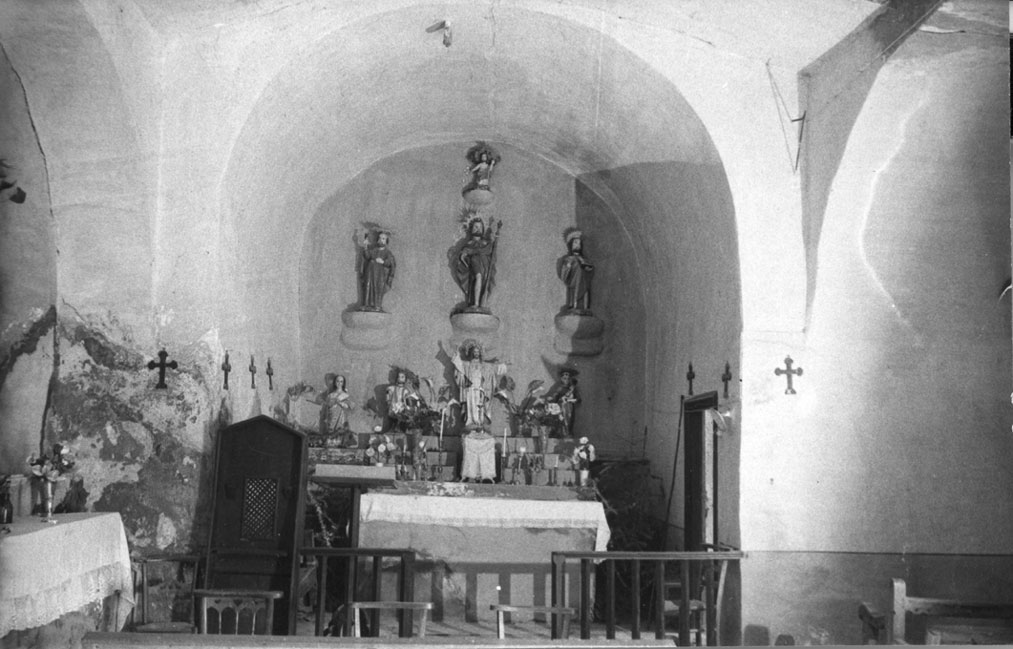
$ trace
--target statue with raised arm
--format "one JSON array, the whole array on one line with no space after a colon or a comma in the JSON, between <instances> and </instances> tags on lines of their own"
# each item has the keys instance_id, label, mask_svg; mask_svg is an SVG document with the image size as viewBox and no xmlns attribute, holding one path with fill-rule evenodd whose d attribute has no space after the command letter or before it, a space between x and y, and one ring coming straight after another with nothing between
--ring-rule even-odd
<instances>
[{"instance_id":1,"label":"statue with raised arm","mask_svg":"<svg viewBox=\"0 0 1013 649\"><path fill-rule=\"evenodd\" d=\"M475 190L490 192L490 181L493 170L501 158L494 149L484 142L478 142L465 153L469 163L468 170L464 180L464 187L461 193L466 195Z\"/></svg>"},{"instance_id":2,"label":"statue with raised arm","mask_svg":"<svg viewBox=\"0 0 1013 649\"><path fill-rule=\"evenodd\" d=\"M391 287L394 278L396 266L396 259L389 247L390 232L385 230L376 230L374 243L370 243L368 232L363 235L358 257L357 272L359 276L361 296L358 310L367 311L383 311L382 306L383 297Z\"/></svg>"},{"instance_id":3,"label":"statue with raised arm","mask_svg":"<svg viewBox=\"0 0 1013 649\"><path fill-rule=\"evenodd\" d=\"M492 224L487 228L481 217L473 216L467 223L467 236L459 242L452 255L452 267L455 280L465 296L465 311L488 312L486 303L495 281L496 245L502 221L498 222L496 229L492 230Z\"/></svg>"},{"instance_id":4,"label":"statue with raised arm","mask_svg":"<svg viewBox=\"0 0 1013 649\"><path fill-rule=\"evenodd\" d=\"M455 369L455 381L458 385L460 402L464 405L466 417L465 428L481 428L492 421L487 412L488 404L500 379L506 372L506 365L493 360L483 360L483 352L481 344L474 340L468 338L454 354L451 361Z\"/></svg>"},{"instance_id":5,"label":"statue with raised arm","mask_svg":"<svg viewBox=\"0 0 1013 649\"><path fill-rule=\"evenodd\" d=\"M557 274L566 286L566 300L563 311L584 315L591 315L591 282L595 268L586 258L583 253L583 233L579 230L573 230L566 235L567 254L561 257L557 265Z\"/></svg>"}]
</instances>

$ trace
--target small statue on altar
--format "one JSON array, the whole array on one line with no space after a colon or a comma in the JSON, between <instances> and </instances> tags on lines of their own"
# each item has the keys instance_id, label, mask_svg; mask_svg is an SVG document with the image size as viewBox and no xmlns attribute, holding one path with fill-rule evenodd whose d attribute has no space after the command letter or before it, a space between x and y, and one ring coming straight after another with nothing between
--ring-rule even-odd
<instances>
[{"instance_id":1,"label":"small statue on altar","mask_svg":"<svg viewBox=\"0 0 1013 649\"><path fill-rule=\"evenodd\" d=\"M467 236L459 242L453 250L451 262L455 281L464 294L465 302L464 311L489 313L486 302L494 286L496 265L496 244L502 224L501 220L493 230L491 219L488 229L481 218L472 214L467 219Z\"/></svg>"},{"instance_id":2,"label":"small statue on altar","mask_svg":"<svg viewBox=\"0 0 1013 649\"><path fill-rule=\"evenodd\" d=\"M506 372L506 365L493 359L487 361L483 359L483 350L481 344L472 339L467 339L457 351L456 349L451 361L455 369L455 378L459 391L460 402L465 405L465 428L481 428L492 422L487 411L489 401L500 379Z\"/></svg>"},{"instance_id":3,"label":"small statue on altar","mask_svg":"<svg viewBox=\"0 0 1013 649\"><path fill-rule=\"evenodd\" d=\"M500 157L494 149L484 142L478 142L467 151L466 156L469 162L469 167L464 180L464 187L461 194L467 194L473 190L490 191L490 180L494 167L500 162Z\"/></svg>"},{"instance_id":4,"label":"small statue on altar","mask_svg":"<svg viewBox=\"0 0 1013 649\"><path fill-rule=\"evenodd\" d=\"M559 381L549 392L546 396L546 401L550 404L558 407L562 430L569 436L573 437L573 424L576 405L582 401L577 386L577 370L570 367L564 367L559 370Z\"/></svg>"},{"instance_id":5,"label":"small statue on altar","mask_svg":"<svg viewBox=\"0 0 1013 649\"><path fill-rule=\"evenodd\" d=\"M402 368L395 368L395 379L386 389L387 415L391 423L391 427L406 427L398 424L410 422L426 408L423 400L418 390L418 385L413 374Z\"/></svg>"},{"instance_id":6,"label":"small statue on altar","mask_svg":"<svg viewBox=\"0 0 1013 649\"><path fill-rule=\"evenodd\" d=\"M361 296L358 311L383 311L382 306L383 297L392 285L396 268L396 259L389 247L390 232L386 230L375 230L375 243L370 244L368 232L364 234L359 249L357 268L357 272L359 276Z\"/></svg>"},{"instance_id":7,"label":"small statue on altar","mask_svg":"<svg viewBox=\"0 0 1013 649\"><path fill-rule=\"evenodd\" d=\"M557 264L557 274L566 286L566 300L563 311L582 315L591 315L591 282L595 267L583 256L583 233L576 229L569 232L566 236L567 254L560 258Z\"/></svg>"},{"instance_id":8,"label":"small statue on altar","mask_svg":"<svg viewBox=\"0 0 1013 649\"><path fill-rule=\"evenodd\" d=\"M344 376L328 372L325 376L326 391L317 398L320 404L320 434L328 436L344 435L348 429L348 413L351 408L350 396L346 390L346 380Z\"/></svg>"}]
</instances>

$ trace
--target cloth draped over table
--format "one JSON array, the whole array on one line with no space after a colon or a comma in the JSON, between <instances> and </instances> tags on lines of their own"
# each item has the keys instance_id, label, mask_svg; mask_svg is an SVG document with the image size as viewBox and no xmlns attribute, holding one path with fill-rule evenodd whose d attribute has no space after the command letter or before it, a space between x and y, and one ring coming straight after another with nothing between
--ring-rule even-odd
<instances>
[{"instance_id":1,"label":"cloth draped over table","mask_svg":"<svg viewBox=\"0 0 1013 649\"><path fill-rule=\"evenodd\" d=\"M591 529L595 531L595 551L605 551L611 535L602 505L596 501L538 501L536 506L532 506L532 501L497 498L386 495L381 493L368 493L361 496L360 522L364 523L373 522L390 522L423 525L442 525L463 527L540 528L564 528Z\"/></svg>"},{"instance_id":2,"label":"cloth draped over table","mask_svg":"<svg viewBox=\"0 0 1013 649\"><path fill-rule=\"evenodd\" d=\"M11 526L11 533L0 538L0 638L13 630L28 629L44 625L64 615L118 593L120 597L113 622L117 631L123 627L133 606L133 591L129 551L121 519L118 513L57 514L58 524L46 524L35 518L19 518Z\"/></svg>"}]
</instances>

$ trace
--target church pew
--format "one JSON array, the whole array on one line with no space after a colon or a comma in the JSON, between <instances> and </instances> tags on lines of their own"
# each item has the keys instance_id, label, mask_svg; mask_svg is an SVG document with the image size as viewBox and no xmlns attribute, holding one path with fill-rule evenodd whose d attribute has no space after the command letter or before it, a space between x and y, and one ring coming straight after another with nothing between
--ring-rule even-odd
<instances>
[{"instance_id":1,"label":"church pew","mask_svg":"<svg viewBox=\"0 0 1013 649\"><path fill-rule=\"evenodd\" d=\"M906 644L909 640L909 617L913 623L918 617L918 628L924 627L924 637L915 639L918 644L998 644L1013 643L1013 603L991 602L978 602L950 599L908 596L906 581L896 577L892 581L892 593L893 609L888 615L867 602L862 602L859 607L859 617L862 624L862 638L864 643L891 644Z\"/></svg>"}]
</instances>

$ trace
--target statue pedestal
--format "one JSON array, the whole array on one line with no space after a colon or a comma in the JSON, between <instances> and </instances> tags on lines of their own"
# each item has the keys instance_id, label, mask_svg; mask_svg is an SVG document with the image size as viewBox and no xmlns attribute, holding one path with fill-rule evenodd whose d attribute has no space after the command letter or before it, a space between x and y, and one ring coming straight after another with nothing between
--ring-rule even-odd
<instances>
[{"instance_id":1,"label":"statue pedestal","mask_svg":"<svg viewBox=\"0 0 1013 649\"><path fill-rule=\"evenodd\" d=\"M498 331L500 324L500 319L490 313L472 312L466 311L452 314L450 320L454 331L455 337L460 336L477 336L493 334Z\"/></svg>"},{"instance_id":2,"label":"statue pedestal","mask_svg":"<svg viewBox=\"0 0 1013 649\"><path fill-rule=\"evenodd\" d=\"M472 188L462 192L462 196L466 203L473 205L487 205L493 202L494 196L492 192L488 189Z\"/></svg>"},{"instance_id":3,"label":"statue pedestal","mask_svg":"<svg viewBox=\"0 0 1013 649\"><path fill-rule=\"evenodd\" d=\"M391 314L378 311L365 311L351 310L342 313L343 328L340 337L341 342L350 349L363 350L374 350L386 348L391 342L390 327L393 319Z\"/></svg>"},{"instance_id":4,"label":"statue pedestal","mask_svg":"<svg viewBox=\"0 0 1013 649\"><path fill-rule=\"evenodd\" d=\"M603 341L602 336L604 329L603 321L592 315L586 315L571 313L563 313L555 317L556 336L554 342L554 347L557 352L564 354L578 356L597 356L603 349Z\"/></svg>"}]
</instances>

